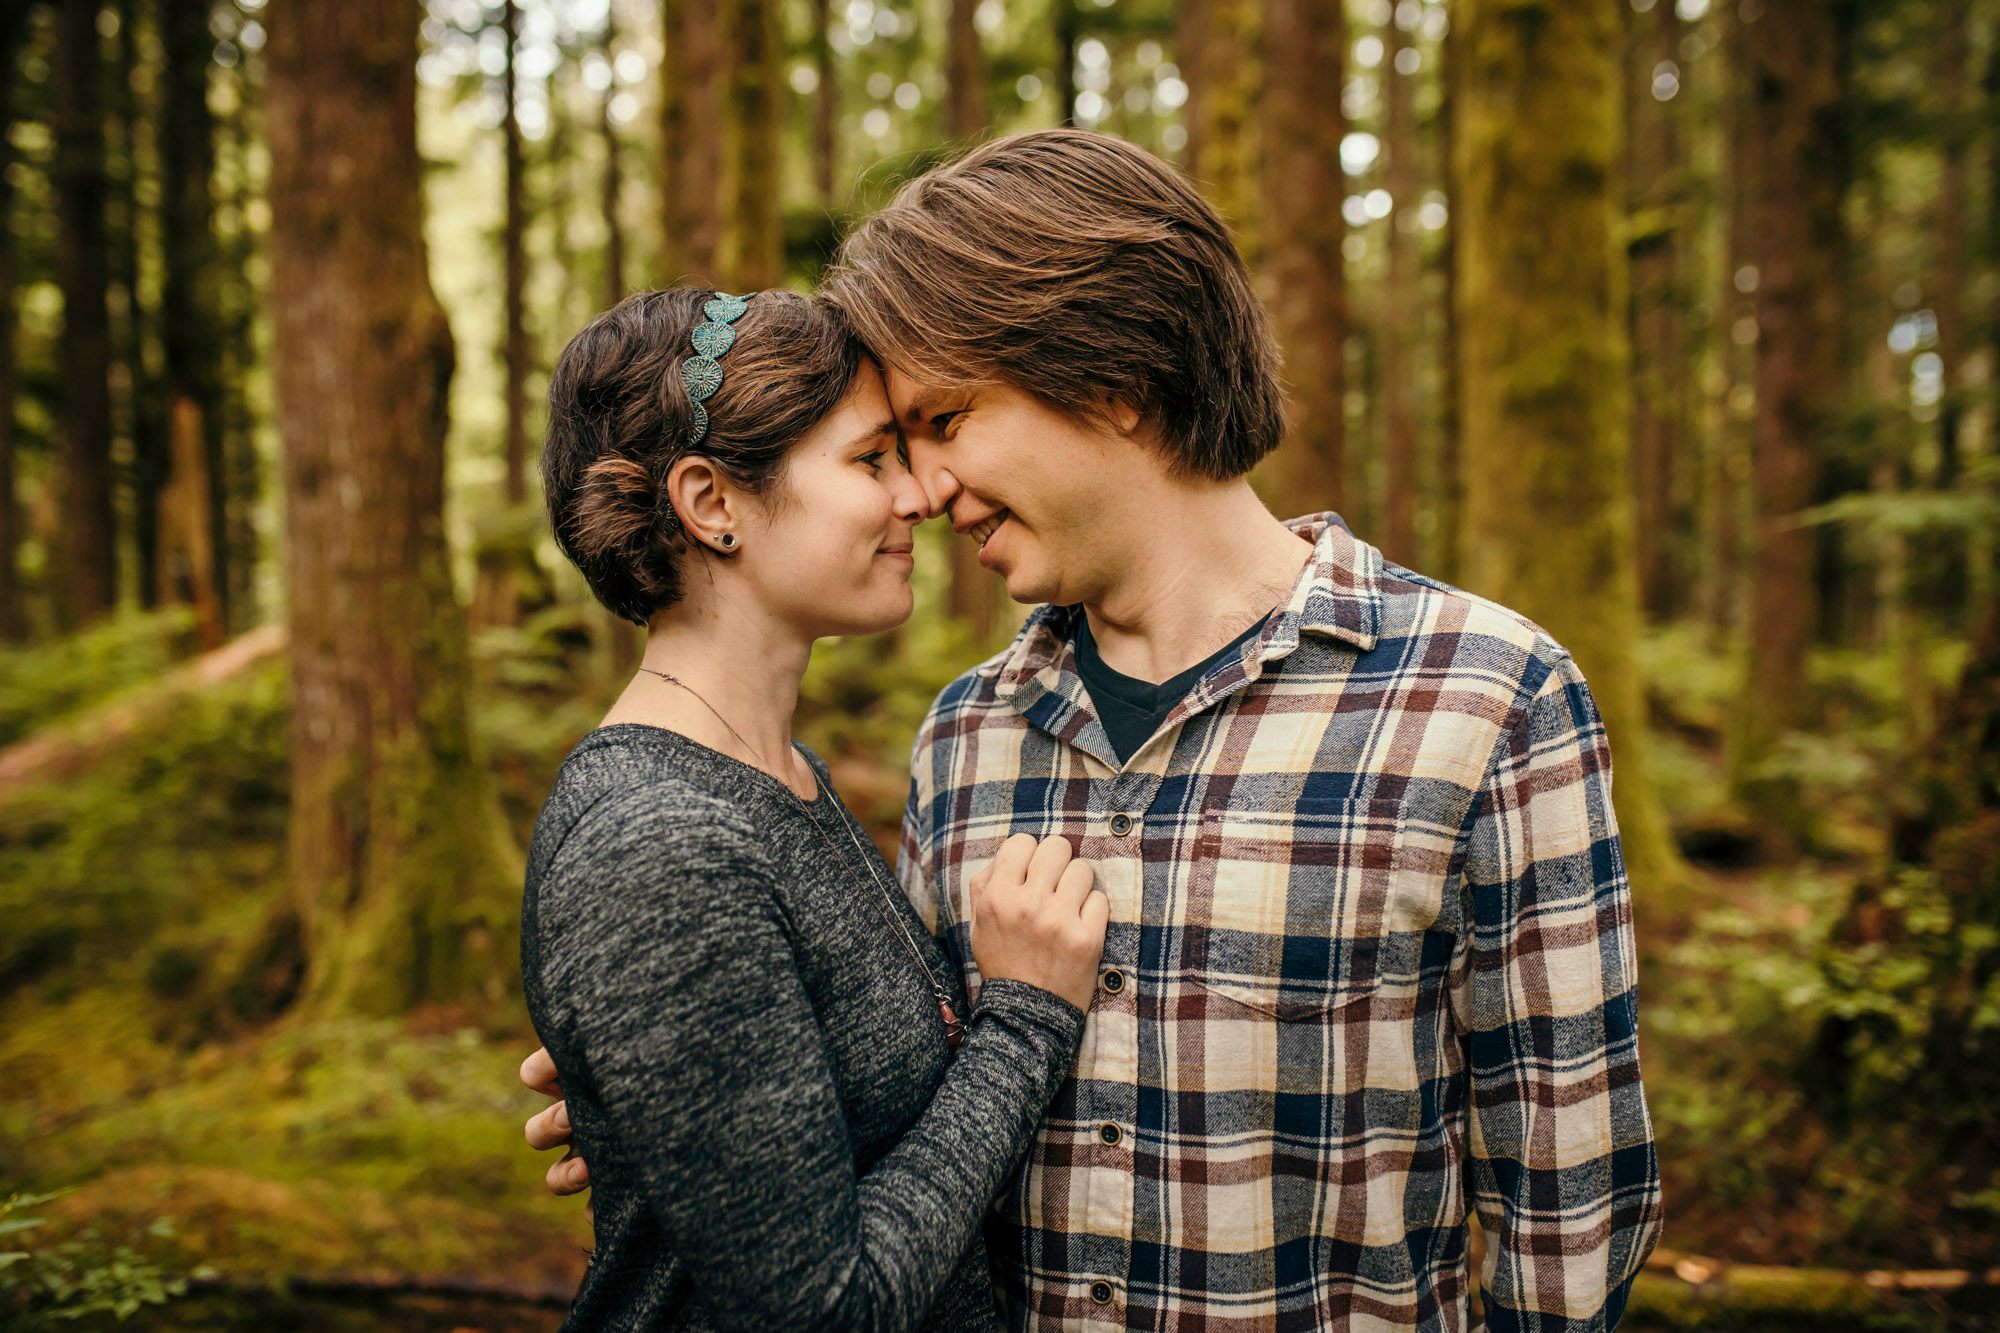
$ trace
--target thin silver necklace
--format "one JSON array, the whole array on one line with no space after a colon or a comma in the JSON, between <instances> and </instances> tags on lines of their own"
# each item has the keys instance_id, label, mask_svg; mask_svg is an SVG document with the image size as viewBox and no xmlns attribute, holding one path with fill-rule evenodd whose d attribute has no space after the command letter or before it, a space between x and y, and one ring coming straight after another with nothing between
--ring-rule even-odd
<instances>
[{"instance_id":1,"label":"thin silver necklace","mask_svg":"<svg viewBox=\"0 0 2000 1333\"><path fill-rule=\"evenodd\" d=\"M957 1016L948 992L932 972L905 926L896 918L889 888L883 883L875 859L871 859L861 847L850 820L842 819L841 823L856 854L867 867L870 879L883 899L876 904L885 921L899 938L925 978L939 1007L949 1046L955 1048L964 1038L966 1024ZM764 771L778 781L801 815L813 827L836 862L842 858L820 822L788 783L773 771L774 767L701 693L669 673L642 665L637 669L657 676L694 696L759 763Z\"/></svg>"}]
</instances>

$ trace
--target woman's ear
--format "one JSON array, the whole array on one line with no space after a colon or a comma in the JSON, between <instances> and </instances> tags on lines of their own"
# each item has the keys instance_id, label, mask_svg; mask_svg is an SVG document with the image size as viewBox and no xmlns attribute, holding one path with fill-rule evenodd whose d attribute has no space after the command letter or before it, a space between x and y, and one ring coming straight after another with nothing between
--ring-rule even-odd
<instances>
[{"instance_id":1,"label":"woman's ear","mask_svg":"<svg viewBox=\"0 0 2000 1333\"><path fill-rule=\"evenodd\" d=\"M689 539L701 546L725 555L733 553L740 541L737 531L743 517L744 498L710 459L699 455L685 455L671 466L666 483L668 496Z\"/></svg>"}]
</instances>

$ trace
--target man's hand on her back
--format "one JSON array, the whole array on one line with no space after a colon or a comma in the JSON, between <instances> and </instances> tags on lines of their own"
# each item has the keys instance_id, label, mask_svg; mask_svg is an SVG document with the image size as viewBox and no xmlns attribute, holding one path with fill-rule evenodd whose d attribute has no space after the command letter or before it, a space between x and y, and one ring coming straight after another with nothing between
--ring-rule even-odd
<instances>
[{"instance_id":1,"label":"man's hand on her back","mask_svg":"<svg viewBox=\"0 0 2000 1333\"><path fill-rule=\"evenodd\" d=\"M554 1063L545 1047L538 1049L523 1062L519 1074L522 1083L534 1091L559 1100L526 1121L525 1128L526 1141L538 1151L571 1145L573 1132ZM571 1148L564 1157L549 1167L546 1176L547 1187L556 1195L567 1196L586 1190L590 1183L586 1161Z\"/></svg>"}]
</instances>

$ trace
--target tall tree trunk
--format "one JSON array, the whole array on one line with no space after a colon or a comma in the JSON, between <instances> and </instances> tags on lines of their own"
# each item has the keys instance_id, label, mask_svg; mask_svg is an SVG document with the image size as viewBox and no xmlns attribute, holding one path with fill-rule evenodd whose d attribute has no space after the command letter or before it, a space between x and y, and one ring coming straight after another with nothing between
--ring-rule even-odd
<instances>
[{"instance_id":1,"label":"tall tree trunk","mask_svg":"<svg viewBox=\"0 0 2000 1333\"><path fill-rule=\"evenodd\" d=\"M227 517L229 492L221 386L221 339L218 261L211 182L215 164L214 119L208 103L208 73L214 42L208 30L210 7L204 0L160 0L158 18L165 63L160 126L162 190L161 225L164 265L160 323L165 375L173 514L161 516L178 537L178 547L163 553L165 580L158 594L193 600L207 624L212 606L219 633L231 617ZM193 479L171 478L172 461L185 454L200 471ZM203 588L197 568L205 562L209 571Z\"/></svg>"},{"instance_id":2,"label":"tall tree trunk","mask_svg":"<svg viewBox=\"0 0 2000 1333\"><path fill-rule=\"evenodd\" d=\"M984 59L975 18L979 0L950 0L946 54L946 100L944 108L944 129L947 138L961 143L973 140L985 132L988 122Z\"/></svg>"},{"instance_id":3,"label":"tall tree trunk","mask_svg":"<svg viewBox=\"0 0 2000 1333\"><path fill-rule=\"evenodd\" d=\"M1818 443L1837 428L1842 388L1841 326L1845 242L1841 208L1850 172L1848 135L1841 95L1844 6L1819 0L1772 0L1743 31L1756 132L1746 136L1751 156L1743 177L1757 280L1756 416L1752 452L1756 523L1752 569L1748 680L1740 697L1735 768L1740 783L1781 731L1802 721L1804 663L1816 605L1812 532L1794 525L1794 516L1812 502Z\"/></svg>"},{"instance_id":4,"label":"tall tree trunk","mask_svg":"<svg viewBox=\"0 0 2000 1333\"><path fill-rule=\"evenodd\" d=\"M1455 159L1462 94L1463 41L1453 29L1448 29L1442 44L1444 96L1437 115L1439 157L1443 162L1448 224L1439 260L1443 270L1443 346L1439 355L1443 388L1438 427L1439 435L1432 561L1436 576L1456 585L1465 578L1462 554L1464 527L1462 440L1463 403L1457 292L1457 252L1460 202L1452 163Z\"/></svg>"},{"instance_id":5,"label":"tall tree trunk","mask_svg":"<svg viewBox=\"0 0 2000 1333\"><path fill-rule=\"evenodd\" d=\"M1644 895L1676 882L1682 869L1648 779L1645 704L1633 650L1640 622L1635 569L1621 164L1625 147L1619 0L1586 0L1525 12L1505 0L1464 0L1454 20L1464 61L1453 158L1465 479L1465 544L1470 587L1530 616L1570 650L1591 681L1617 758L1617 807L1630 875Z\"/></svg>"},{"instance_id":6,"label":"tall tree trunk","mask_svg":"<svg viewBox=\"0 0 2000 1333\"><path fill-rule=\"evenodd\" d=\"M525 198L525 158L517 110L518 82L516 67L519 20L517 0L504 0L500 17L505 49L502 81L503 105L504 214L503 218L505 410L504 460L505 464L505 499L511 507L525 499L527 341L524 316L526 203Z\"/></svg>"},{"instance_id":7,"label":"tall tree trunk","mask_svg":"<svg viewBox=\"0 0 2000 1333\"><path fill-rule=\"evenodd\" d=\"M142 238L145 230L140 140L153 117L140 106L137 90L138 5L132 0L118 0L108 124L117 128L117 167L111 174L115 225L110 239L110 282L121 294L119 317L112 322L113 358L123 372L116 377L119 389L114 405L114 440L122 435L128 446L132 487L131 521L137 597L141 606L151 608L159 601L159 498L169 469L165 433L157 408L159 392L149 361L150 322L143 279ZM207 647L219 646L219 622L209 621Z\"/></svg>"},{"instance_id":8,"label":"tall tree trunk","mask_svg":"<svg viewBox=\"0 0 2000 1333\"><path fill-rule=\"evenodd\" d=\"M615 80L607 87L599 102L599 125L605 157L601 201L606 230L604 254L604 309L616 305L626 294L624 230L621 215L623 187L621 142L609 110L616 88ZM602 53L607 62L615 63L615 5L608 7L602 41Z\"/></svg>"},{"instance_id":9,"label":"tall tree trunk","mask_svg":"<svg viewBox=\"0 0 2000 1333\"><path fill-rule=\"evenodd\" d=\"M1259 266L1257 203L1259 193L1257 113L1257 91L1262 73L1256 60L1262 0L1198 0L1201 48L1197 65L1185 72L1190 79L1189 123L1191 174L1231 227L1240 250L1255 271ZM1328 115L1337 114L1338 98L1328 102L1323 93L1319 99Z\"/></svg>"},{"instance_id":10,"label":"tall tree trunk","mask_svg":"<svg viewBox=\"0 0 2000 1333\"><path fill-rule=\"evenodd\" d=\"M662 140L661 195L664 211L660 272L664 283L691 282L712 286L718 282L723 213L722 180L725 85L724 43L717 0L661 0L665 52L660 71L662 82Z\"/></svg>"},{"instance_id":11,"label":"tall tree trunk","mask_svg":"<svg viewBox=\"0 0 2000 1333\"><path fill-rule=\"evenodd\" d=\"M1732 637L1741 622L1741 585L1744 572L1744 524L1753 413L1739 406L1738 391L1755 395L1755 351L1739 345L1734 332L1738 320L1755 318L1755 300L1738 289L1738 275L1756 263L1750 228L1751 117L1747 35L1738 13L1727 8L1718 17L1727 69L1721 99L1723 150L1721 164L1725 263L1717 299L1720 358L1724 371L1724 404L1711 477L1711 517L1708 625L1711 642L1724 643Z\"/></svg>"},{"instance_id":12,"label":"tall tree trunk","mask_svg":"<svg viewBox=\"0 0 2000 1333\"><path fill-rule=\"evenodd\" d=\"M211 516L230 632L240 634L258 624L257 583L261 539L253 515L264 494L264 465L256 439L262 422L245 383L265 361L259 346L259 312L264 309L269 284L255 281L256 260L267 257L257 234L243 222L253 208L269 201L250 169L251 154L264 144L261 71L246 63L232 71L238 95L233 109L209 143L218 154L225 144L232 166L225 202L238 224L226 248L211 219L210 237L216 249L215 311L217 322L215 413L219 423L203 427L211 444Z\"/></svg>"},{"instance_id":13,"label":"tall tree trunk","mask_svg":"<svg viewBox=\"0 0 2000 1333\"><path fill-rule=\"evenodd\" d=\"M1268 235L1267 288L1276 334L1285 355L1291 414L1289 437L1259 474L1259 485L1283 517L1334 508L1341 502L1344 459L1344 351L1347 313L1343 269L1339 144L1346 127L1337 99L1325 100L1322 89L1341 86L1346 38L1341 0L1268 0L1264 16L1269 56L1264 96L1263 223ZM1204 143L1226 143L1229 131L1213 125L1204 131Z\"/></svg>"},{"instance_id":14,"label":"tall tree trunk","mask_svg":"<svg viewBox=\"0 0 2000 1333\"><path fill-rule=\"evenodd\" d=\"M1055 47L1054 70L1061 125L1073 127L1076 123L1075 108L1077 93L1075 70L1080 31L1079 0L1053 0Z\"/></svg>"},{"instance_id":15,"label":"tall tree trunk","mask_svg":"<svg viewBox=\"0 0 2000 1333\"><path fill-rule=\"evenodd\" d=\"M1418 140L1412 78L1396 68L1403 52L1415 50L1410 34L1398 21L1389 26L1389 56L1383 66L1387 163L1382 183L1395 204L1387 228L1388 285L1379 323L1381 334L1384 474L1385 484L1382 543L1389 558L1408 566L1417 566L1416 498L1419 427L1416 387L1417 322L1424 306L1417 245Z\"/></svg>"},{"instance_id":16,"label":"tall tree trunk","mask_svg":"<svg viewBox=\"0 0 2000 1333\"><path fill-rule=\"evenodd\" d=\"M1962 295L1966 280L1966 177L1969 111L1965 94L1968 35L1967 0L1940 0L1938 95L1945 123L1940 146L1940 184L1937 204L1935 272L1931 302L1937 321L1937 352L1943 362L1943 393L1937 420L1937 462L1931 481L1937 490L1950 490L1958 484L1962 470L1960 437L1965 417L1966 395L1962 372L1966 349ZM1957 622L1966 612L1967 564L1963 540L1955 534L1940 534L1931 540L1931 596L1936 608L1949 622Z\"/></svg>"},{"instance_id":17,"label":"tall tree trunk","mask_svg":"<svg viewBox=\"0 0 2000 1333\"><path fill-rule=\"evenodd\" d=\"M1683 444L1679 412L1683 353L1676 288L1680 222L1674 211L1679 153L1671 101L1663 104L1651 94L1652 70L1675 55L1677 20L1669 5L1657 5L1649 13L1632 15L1626 83L1631 131L1626 174L1633 281L1630 317L1634 349L1633 436L1637 507L1636 540L1642 605L1650 617L1661 621L1675 614L1677 603L1672 578L1672 535L1674 464Z\"/></svg>"},{"instance_id":18,"label":"tall tree trunk","mask_svg":"<svg viewBox=\"0 0 2000 1333\"><path fill-rule=\"evenodd\" d=\"M814 54L818 75L812 127L812 145L816 187L822 206L831 211L835 204L835 184L838 162L838 144L837 135L839 90L830 38L830 0L813 0L814 26L813 30Z\"/></svg>"},{"instance_id":19,"label":"tall tree trunk","mask_svg":"<svg viewBox=\"0 0 2000 1333\"><path fill-rule=\"evenodd\" d=\"M56 176L60 230L58 256L64 302L65 535L67 546L67 609L74 622L87 622L111 612L117 600L117 546L113 497L109 376L111 350L107 306L107 189L103 119L103 67L97 21L98 5L89 0L64 0L57 6L57 55L55 77Z\"/></svg>"},{"instance_id":20,"label":"tall tree trunk","mask_svg":"<svg viewBox=\"0 0 2000 1333\"><path fill-rule=\"evenodd\" d=\"M780 99L782 54L778 0L731 0L731 134L735 148L732 165L734 181L728 287L737 293L775 287L782 279L784 255L781 189Z\"/></svg>"},{"instance_id":21,"label":"tall tree trunk","mask_svg":"<svg viewBox=\"0 0 2000 1333\"><path fill-rule=\"evenodd\" d=\"M466 624L455 602L443 522L444 454L453 348L448 323L429 283L423 234L422 173L415 132L416 9L400 0L270 0L266 114L271 154L273 363L284 448L293 731L290 867L308 960L307 999L318 1008L396 1011L419 1001L499 997L515 974L517 867L468 734Z\"/></svg>"},{"instance_id":22,"label":"tall tree trunk","mask_svg":"<svg viewBox=\"0 0 2000 1333\"><path fill-rule=\"evenodd\" d=\"M18 502L13 428L15 384L14 342L16 329L15 298L17 255L12 216L13 186L8 173L15 156L11 135L19 46L27 30L28 7L19 4L0 10L0 642L16 642L26 635L26 618L18 567L23 518Z\"/></svg>"}]
</instances>

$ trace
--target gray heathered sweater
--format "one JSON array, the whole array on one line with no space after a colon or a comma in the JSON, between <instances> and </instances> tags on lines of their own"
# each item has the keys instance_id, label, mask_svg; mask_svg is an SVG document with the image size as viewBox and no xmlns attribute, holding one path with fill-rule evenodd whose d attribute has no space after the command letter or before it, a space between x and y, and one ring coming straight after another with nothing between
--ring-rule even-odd
<instances>
[{"instance_id":1,"label":"gray heathered sweater","mask_svg":"<svg viewBox=\"0 0 2000 1333\"><path fill-rule=\"evenodd\" d=\"M569 755L541 813L531 847L523 909L522 956L528 1010L561 1075L578 1147L591 1166L597 1249L564 1329L991 1330L996 1324L979 1218L1014 1170L1081 1040L1083 1014L1050 992L1002 979L984 985L965 1042L952 1054L929 986L883 912L893 909L965 1015L964 988L862 834L857 852L823 764L808 752L821 788L808 814L769 776L668 730L627 723L594 731ZM870 859L892 893L873 883Z\"/></svg>"}]
</instances>

